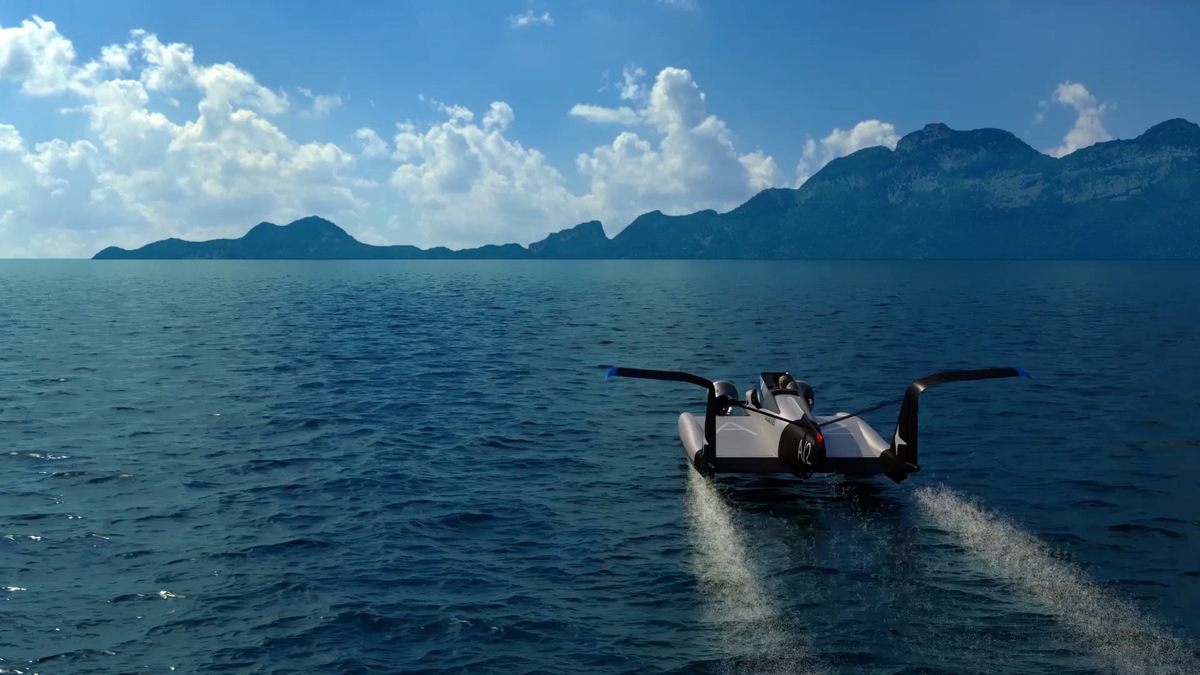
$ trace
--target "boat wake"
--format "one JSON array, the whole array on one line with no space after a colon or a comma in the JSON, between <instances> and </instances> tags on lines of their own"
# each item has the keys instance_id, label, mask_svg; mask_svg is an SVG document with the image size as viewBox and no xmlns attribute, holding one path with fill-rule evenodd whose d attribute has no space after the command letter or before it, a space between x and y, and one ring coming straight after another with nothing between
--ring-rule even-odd
<instances>
[{"instance_id":1,"label":"boat wake","mask_svg":"<svg viewBox=\"0 0 1200 675\"><path fill-rule=\"evenodd\" d=\"M733 672L776 673L820 673L807 641L793 630L763 588L763 576L755 561L750 557L727 504L711 482L692 470L688 470L689 480L686 509L689 531L697 558L695 563L710 619L721 631L722 644Z\"/></svg>"},{"instance_id":2,"label":"boat wake","mask_svg":"<svg viewBox=\"0 0 1200 675\"><path fill-rule=\"evenodd\" d=\"M987 511L946 487L917 487L915 495L920 506L941 528L952 533L969 552L986 563L1004 580L1017 586L1025 595L1044 607L1073 633L1084 648L1107 661L1113 670L1123 673L1200 673L1200 660L1186 644L1169 634L1134 606L1088 581L1081 570L1054 555L1047 546L1002 516Z\"/></svg>"}]
</instances>

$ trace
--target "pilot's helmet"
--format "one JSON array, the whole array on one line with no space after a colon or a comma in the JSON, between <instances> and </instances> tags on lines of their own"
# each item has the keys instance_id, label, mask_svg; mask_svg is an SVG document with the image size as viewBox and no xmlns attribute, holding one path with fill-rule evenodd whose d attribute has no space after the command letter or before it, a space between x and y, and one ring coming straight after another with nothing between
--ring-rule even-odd
<instances>
[{"instance_id":1,"label":"pilot's helmet","mask_svg":"<svg viewBox=\"0 0 1200 675\"><path fill-rule=\"evenodd\" d=\"M782 389L786 389L794 391L798 391L799 390L795 380L789 375L785 373L779 376L777 383L778 388Z\"/></svg>"}]
</instances>

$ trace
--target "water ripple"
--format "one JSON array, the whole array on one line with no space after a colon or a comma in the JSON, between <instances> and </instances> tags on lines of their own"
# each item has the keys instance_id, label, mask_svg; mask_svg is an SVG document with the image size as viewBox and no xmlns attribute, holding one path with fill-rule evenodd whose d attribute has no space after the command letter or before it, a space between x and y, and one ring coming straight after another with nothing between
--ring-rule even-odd
<instances>
[{"instance_id":1,"label":"water ripple","mask_svg":"<svg viewBox=\"0 0 1200 675\"><path fill-rule=\"evenodd\" d=\"M959 263L509 262L179 262L4 261L0 282L0 559L0 672L488 672L705 673L736 672L1029 673L1186 667L1200 624L1200 505L1192 484L1200 466L1194 335L1200 335L1200 278L1195 265ZM851 409L898 394L911 378L945 368L1011 362L1035 373L1035 381L939 389L922 398L922 472L906 482L729 477L702 482L684 466L674 425L680 410L701 410L703 391L661 383L602 379L610 364L683 369L733 381L744 391L761 369L783 367L805 375L816 388L818 405ZM1023 523L1010 531L990 512L972 510L968 494ZM1078 563L1070 568L1032 543L1034 535ZM894 409L865 416L886 429ZM937 483L955 486L953 494L923 491Z\"/></svg>"}]
</instances>

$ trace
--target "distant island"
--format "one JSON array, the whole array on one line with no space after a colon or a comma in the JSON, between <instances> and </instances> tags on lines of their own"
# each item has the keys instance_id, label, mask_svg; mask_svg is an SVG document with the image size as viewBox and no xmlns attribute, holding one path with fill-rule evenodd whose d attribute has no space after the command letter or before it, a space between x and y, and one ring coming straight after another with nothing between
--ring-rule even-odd
<instances>
[{"instance_id":1,"label":"distant island","mask_svg":"<svg viewBox=\"0 0 1200 675\"><path fill-rule=\"evenodd\" d=\"M768 188L727 213L706 210L676 217L654 211L644 214L610 240L597 220L551 234L527 247L509 243L462 250L362 244L334 223L313 215L282 226L262 222L240 238L194 242L171 238L134 249L104 248L93 259L926 259L1200 259L1200 126L1184 119L1172 119L1154 126L1135 139L1098 143L1058 159L1042 154L1007 131L992 128L958 132L942 124L930 124L901 138L895 149L871 147L832 161L797 189Z\"/></svg>"}]
</instances>

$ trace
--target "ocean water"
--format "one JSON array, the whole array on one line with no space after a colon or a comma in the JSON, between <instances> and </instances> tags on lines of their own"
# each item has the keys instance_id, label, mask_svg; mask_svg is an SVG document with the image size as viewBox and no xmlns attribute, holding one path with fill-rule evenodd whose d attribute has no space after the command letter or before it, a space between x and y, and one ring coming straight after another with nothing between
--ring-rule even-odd
<instances>
[{"instance_id":1,"label":"ocean water","mask_svg":"<svg viewBox=\"0 0 1200 675\"><path fill-rule=\"evenodd\" d=\"M0 265L0 673L422 672L589 673L1181 673L1200 672L1200 264L1102 262L560 262L458 261L300 262L2 261ZM1035 378L945 385L922 396L922 471L901 485L828 476L701 479L685 465L675 426L680 410L702 411L703 390L669 383L602 378L608 365L686 370L748 389L759 370L787 369L815 385L817 412L850 410L900 395L910 379L947 368L1017 365ZM864 416L886 431L895 407Z\"/></svg>"}]
</instances>

